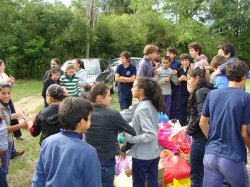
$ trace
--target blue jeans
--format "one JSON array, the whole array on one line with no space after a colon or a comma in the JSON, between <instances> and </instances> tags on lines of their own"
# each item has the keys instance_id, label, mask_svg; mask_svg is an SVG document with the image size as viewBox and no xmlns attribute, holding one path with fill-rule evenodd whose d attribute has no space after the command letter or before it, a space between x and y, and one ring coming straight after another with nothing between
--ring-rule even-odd
<instances>
[{"instance_id":1,"label":"blue jeans","mask_svg":"<svg viewBox=\"0 0 250 187\"><path fill-rule=\"evenodd\" d=\"M6 170L2 167L0 169L0 186L3 187L8 187L7 180L7 174Z\"/></svg>"},{"instance_id":2,"label":"blue jeans","mask_svg":"<svg viewBox=\"0 0 250 187\"><path fill-rule=\"evenodd\" d=\"M157 159L148 160L144 160L133 158L132 159L132 171L133 183L133 187L144 187L145 185L145 184L147 178L148 186L151 187L159 187L158 182L158 169L159 157L155 158Z\"/></svg>"},{"instance_id":3,"label":"blue jeans","mask_svg":"<svg viewBox=\"0 0 250 187\"><path fill-rule=\"evenodd\" d=\"M216 156L212 154L205 154L204 159L204 177L203 186L206 187L214 187L221 186L223 182L224 178L230 183L232 187L248 187L249 185L247 169L246 168L246 164L243 162L239 162L220 157Z\"/></svg>"},{"instance_id":4,"label":"blue jeans","mask_svg":"<svg viewBox=\"0 0 250 187\"><path fill-rule=\"evenodd\" d=\"M102 187L113 187L115 172L115 165L111 165L113 166L101 166L101 173Z\"/></svg>"},{"instance_id":5,"label":"blue jeans","mask_svg":"<svg viewBox=\"0 0 250 187\"><path fill-rule=\"evenodd\" d=\"M191 169L190 171L191 187L202 187L203 180L204 174L203 158L205 153L205 148L207 141L206 139L201 137L202 138L193 139L192 141L190 153L190 165Z\"/></svg>"}]
</instances>

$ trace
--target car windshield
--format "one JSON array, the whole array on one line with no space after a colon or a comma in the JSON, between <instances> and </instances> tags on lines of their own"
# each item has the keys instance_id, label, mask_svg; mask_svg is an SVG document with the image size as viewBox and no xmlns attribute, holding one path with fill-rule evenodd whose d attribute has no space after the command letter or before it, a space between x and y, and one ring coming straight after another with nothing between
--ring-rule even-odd
<instances>
[{"instance_id":1,"label":"car windshield","mask_svg":"<svg viewBox=\"0 0 250 187\"><path fill-rule=\"evenodd\" d=\"M83 58L84 65L86 70L89 76L90 75L96 75L100 73L100 68L99 61L96 59L89 59L91 60L87 59L88 60L84 59Z\"/></svg>"}]
</instances>

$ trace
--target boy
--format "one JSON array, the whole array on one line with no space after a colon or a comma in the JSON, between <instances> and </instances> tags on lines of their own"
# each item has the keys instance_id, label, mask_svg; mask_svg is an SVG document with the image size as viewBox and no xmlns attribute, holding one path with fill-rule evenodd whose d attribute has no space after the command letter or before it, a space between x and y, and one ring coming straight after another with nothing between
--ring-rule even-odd
<instances>
[{"instance_id":1,"label":"boy","mask_svg":"<svg viewBox=\"0 0 250 187\"><path fill-rule=\"evenodd\" d=\"M250 117L249 113L250 109L250 95L240 89L245 85L247 76L249 69L246 63L239 60L236 60L228 65L226 69L226 75L229 81L229 86L221 89L212 90L208 95L205 102L201 113L200 126L204 134L208 139L205 152L204 161L204 174L203 187L214 187L221 186L224 178L233 186L244 187L249 185L246 166L247 158L247 152L246 145L250 150L250 138L247 134L247 128L250 121Z\"/></svg>"},{"instance_id":2,"label":"boy","mask_svg":"<svg viewBox=\"0 0 250 187\"><path fill-rule=\"evenodd\" d=\"M144 49L144 56L143 58L138 65L137 70L136 76L139 77L145 77L152 78L153 76L153 65L152 63L153 59L157 58L158 56L158 48L156 46L152 45L146 45Z\"/></svg>"},{"instance_id":3,"label":"boy","mask_svg":"<svg viewBox=\"0 0 250 187\"><path fill-rule=\"evenodd\" d=\"M42 144L39 157L34 175L32 181L32 186L35 187L45 186L76 187L82 186L101 187L101 175L100 166L96 151L92 146L82 141L82 133L86 132L90 125L90 121L92 109L92 106L90 102L82 98L72 97L67 97L59 106L58 114L63 130L59 133L51 136L45 139Z\"/></svg>"},{"instance_id":4,"label":"boy","mask_svg":"<svg viewBox=\"0 0 250 187\"><path fill-rule=\"evenodd\" d=\"M167 56L165 56L162 60L162 67L158 68L157 70L157 74L154 79L157 81L162 90L162 92L166 108L166 113L170 118L171 101L171 97L172 93L171 86L170 82L173 82L176 86L178 82L177 79L177 78L174 74L172 69L170 67L169 69L170 62L170 58Z\"/></svg>"},{"instance_id":5,"label":"boy","mask_svg":"<svg viewBox=\"0 0 250 187\"><path fill-rule=\"evenodd\" d=\"M181 98L178 103L179 105L179 109L177 112L177 119L179 119L180 124L183 126L187 125L188 121L187 122L188 117L188 113L187 108L188 103L189 93L187 89L187 80L188 80L187 76L188 72L192 70L192 68L190 64L191 59L189 55L186 53L184 53L180 55L180 59L182 66L178 71L178 77L180 94L180 98Z\"/></svg>"},{"instance_id":6,"label":"boy","mask_svg":"<svg viewBox=\"0 0 250 187\"><path fill-rule=\"evenodd\" d=\"M193 42L188 45L189 51L190 56L194 59L194 67L192 68L200 67L204 67L209 66L207 59L209 59L204 55L202 53L202 46L197 42Z\"/></svg>"}]
</instances>

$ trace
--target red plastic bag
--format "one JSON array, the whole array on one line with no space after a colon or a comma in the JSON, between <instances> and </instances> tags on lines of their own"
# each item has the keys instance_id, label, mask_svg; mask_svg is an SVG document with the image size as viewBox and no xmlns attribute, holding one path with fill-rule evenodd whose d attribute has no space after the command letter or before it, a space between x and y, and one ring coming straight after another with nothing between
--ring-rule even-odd
<instances>
[{"instance_id":1,"label":"red plastic bag","mask_svg":"<svg viewBox=\"0 0 250 187\"><path fill-rule=\"evenodd\" d=\"M180 152L180 151L169 139L169 138L173 131L172 129L172 125L168 123L164 122L163 122L159 124L158 137L158 143L165 148L166 148L170 150L174 153L179 154Z\"/></svg>"},{"instance_id":2,"label":"red plastic bag","mask_svg":"<svg viewBox=\"0 0 250 187\"><path fill-rule=\"evenodd\" d=\"M174 145L181 151L186 154L189 154L190 153L190 149L192 138L187 133L187 128L185 127L178 130L178 131L173 133L170 137L171 138L169 138Z\"/></svg>"},{"instance_id":3,"label":"red plastic bag","mask_svg":"<svg viewBox=\"0 0 250 187\"><path fill-rule=\"evenodd\" d=\"M189 177L190 175L190 167L188 163L182 158L178 156L168 156L170 157L161 158L160 161L165 169L164 174L164 184L172 183L174 178L179 180L185 178Z\"/></svg>"}]
</instances>

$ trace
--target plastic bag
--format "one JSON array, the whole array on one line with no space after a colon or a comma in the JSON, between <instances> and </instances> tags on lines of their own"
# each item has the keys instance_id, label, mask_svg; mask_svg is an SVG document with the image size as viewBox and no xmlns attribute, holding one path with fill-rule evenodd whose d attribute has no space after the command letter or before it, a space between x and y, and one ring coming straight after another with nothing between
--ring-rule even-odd
<instances>
[{"instance_id":1,"label":"plastic bag","mask_svg":"<svg viewBox=\"0 0 250 187\"><path fill-rule=\"evenodd\" d=\"M162 112L158 112L158 123L164 122L168 122L169 120L169 116L168 118L167 114L165 114Z\"/></svg>"},{"instance_id":2,"label":"plastic bag","mask_svg":"<svg viewBox=\"0 0 250 187\"><path fill-rule=\"evenodd\" d=\"M190 152L190 148L192 140L191 135L190 137L187 133L187 127L182 127L182 128L172 133L169 139L170 139L171 142L181 151L186 154L189 154Z\"/></svg>"},{"instance_id":3,"label":"plastic bag","mask_svg":"<svg viewBox=\"0 0 250 187\"><path fill-rule=\"evenodd\" d=\"M174 153L176 154L180 153L180 151L169 139L169 138L173 131L172 129L172 125L168 123L163 122L159 124L158 137L158 143L165 148L166 148L170 150Z\"/></svg>"},{"instance_id":4,"label":"plastic bag","mask_svg":"<svg viewBox=\"0 0 250 187\"><path fill-rule=\"evenodd\" d=\"M167 184L173 182L174 178L179 180L185 178L189 177L190 175L190 167L188 163L182 158L178 156L168 156L170 157L161 158L160 161L164 168L165 168L164 175L164 184Z\"/></svg>"},{"instance_id":5,"label":"plastic bag","mask_svg":"<svg viewBox=\"0 0 250 187\"><path fill-rule=\"evenodd\" d=\"M116 155L116 161L115 170L115 174L117 175L128 169L129 169L129 165L128 156L125 156L127 157L123 160L118 160L118 158Z\"/></svg>"},{"instance_id":6,"label":"plastic bag","mask_svg":"<svg viewBox=\"0 0 250 187\"><path fill-rule=\"evenodd\" d=\"M171 183L166 184L164 187L190 187L191 185L191 183L190 178L186 178L178 180L174 178L173 182Z\"/></svg>"}]
</instances>

